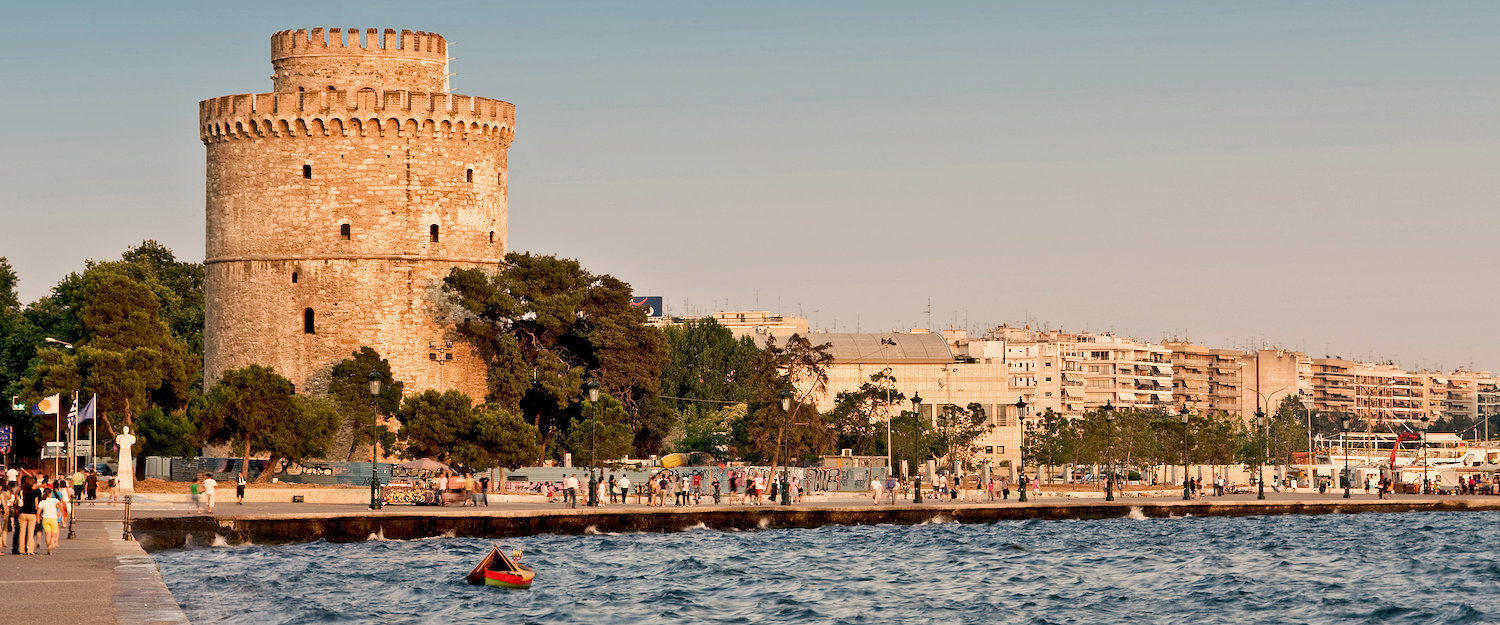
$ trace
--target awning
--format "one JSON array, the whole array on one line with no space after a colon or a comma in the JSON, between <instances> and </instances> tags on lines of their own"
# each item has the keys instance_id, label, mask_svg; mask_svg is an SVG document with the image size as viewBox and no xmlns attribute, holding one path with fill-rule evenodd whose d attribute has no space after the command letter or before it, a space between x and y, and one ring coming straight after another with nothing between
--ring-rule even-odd
<instances>
[{"instance_id":1,"label":"awning","mask_svg":"<svg viewBox=\"0 0 1500 625\"><path fill-rule=\"evenodd\" d=\"M1117 391L1118 398L1122 400L1134 401L1136 398L1134 392L1124 391Z\"/></svg>"},{"instance_id":2,"label":"awning","mask_svg":"<svg viewBox=\"0 0 1500 625\"><path fill-rule=\"evenodd\" d=\"M1171 374L1172 372L1172 365L1165 363L1154 363L1154 366L1157 371L1162 373Z\"/></svg>"},{"instance_id":3,"label":"awning","mask_svg":"<svg viewBox=\"0 0 1500 625\"><path fill-rule=\"evenodd\" d=\"M1083 388L1069 386L1063 388L1065 396L1072 397L1085 397L1086 394Z\"/></svg>"}]
</instances>

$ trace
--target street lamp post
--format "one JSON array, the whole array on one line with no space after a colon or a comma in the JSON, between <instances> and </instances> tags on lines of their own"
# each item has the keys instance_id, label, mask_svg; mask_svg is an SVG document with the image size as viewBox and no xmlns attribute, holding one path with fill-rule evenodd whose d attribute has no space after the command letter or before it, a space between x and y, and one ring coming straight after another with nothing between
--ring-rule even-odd
<instances>
[{"instance_id":1,"label":"street lamp post","mask_svg":"<svg viewBox=\"0 0 1500 625\"><path fill-rule=\"evenodd\" d=\"M1111 402L1107 401L1101 409L1103 411L1106 424L1107 442L1108 440L1106 453L1108 453L1106 469L1108 473L1106 477L1106 501L1115 501L1113 488L1115 476L1113 464L1113 430L1114 408Z\"/></svg>"},{"instance_id":2,"label":"street lamp post","mask_svg":"<svg viewBox=\"0 0 1500 625\"><path fill-rule=\"evenodd\" d=\"M1183 446L1182 451L1183 469L1184 469L1182 477L1183 483L1183 492L1182 499L1186 501L1191 499L1191 489L1188 477L1189 466L1188 453L1188 430L1190 419L1190 414L1188 408L1184 405L1179 412L1179 419L1182 426L1182 438Z\"/></svg>"},{"instance_id":3,"label":"street lamp post","mask_svg":"<svg viewBox=\"0 0 1500 625\"><path fill-rule=\"evenodd\" d=\"M587 394L589 401L596 406L596 417L591 428L591 461L588 500L588 506L595 507L599 506L598 491L599 476L594 471L599 466L597 455L597 428L602 418L602 407L599 403L600 395L599 385L597 381L591 379L587 384Z\"/></svg>"},{"instance_id":4,"label":"street lamp post","mask_svg":"<svg viewBox=\"0 0 1500 625\"><path fill-rule=\"evenodd\" d=\"M785 433L782 437L783 447L783 462L782 466L783 472L780 486L781 504L788 507L791 503L789 489L789 471L788 466L789 458L786 450ZM788 426L792 421L791 413L793 397L790 391L784 390L781 395L781 405L783 412L788 414Z\"/></svg>"},{"instance_id":5,"label":"street lamp post","mask_svg":"<svg viewBox=\"0 0 1500 625\"><path fill-rule=\"evenodd\" d=\"M1421 459L1423 467L1423 474L1421 490L1423 494L1428 494L1428 465L1426 447L1426 433L1430 425L1430 418L1425 415L1421 417L1417 426L1421 437Z\"/></svg>"},{"instance_id":6,"label":"street lamp post","mask_svg":"<svg viewBox=\"0 0 1500 625\"><path fill-rule=\"evenodd\" d=\"M1267 423L1268 419L1266 414L1262 409L1257 408L1255 418L1257 429L1260 430L1262 441L1262 453L1258 455L1256 464L1257 466L1256 476L1258 489L1257 496L1258 500L1265 500L1264 481L1264 466L1267 454L1266 445L1268 436Z\"/></svg>"},{"instance_id":7,"label":"street lamp post","mask_svg":"<svg viewBox=\"0 0 1500 625\"><path fill-rule=\"evenodd\" d=\"M59 405L54 417L55 429L55 434L54 441L61 442L62 436L61 422L64 417ZM45 342L59 345L70 350L75 348L73 344L50 337L45 337ZM62 475L61 462L61 452L54 456L55 471L58 475ZM69 467L72 468L73 459L72 457L73 451L68 449L69 457Z\"/></svg>"},{"instance_id":8,"label":"street lamp post","mask_svg":"<svg viewBox=\"0 0 1500 625\"><path fill-rule=\"evenodd\" d=\"M368 375L370 393L372 401L372 428L371 432L372 444L371 469L370 484L371 490L369 510L379 510L382 506L382 499L380 495L380 482L378 478L377 465L379 434L378 436L379 397L381 389L382 375L377 371L371 371Z\"/></svg>"},{"instance_id":9,"label":"street lamp post","mask_svg":"<svg viewBox=\"0 0 1500 625\"><path fill-rule=\"evenodd\" d=\"M913 489L913 503L922 504L920 469L916 467L920 459L920 449L919 445L920 433L920 410L922 399L919 394L913 394L911 403L914 421L913 436L913 463L911 468Z\"/></svg>"},{"instance_id":10,"label":"street lamp post","mask_svg":"<svg viewBox=\"0 0 1500 625\"><path fill-rule=\"evenodd\" d=\"M1344 413L1340 418L1343 434L1340 448L1344 458L1344 465L1342 477L1344 485L1344 491L1343 498L1347 499L1351 498L1350 487L1349 462L1349 456L1347 436L1352 419L1352 415L1348 413Z\"/></svg>"},{"instance_id":11,"label":"street lamp post","mask_svg":"<svg viewBox=\"0 0 1500 625\"><path fill-rule=\"evenodd\" d=\"M1018 398L1016 405L1018 418L1021 426L1021 451L1024 455L1025 446L1026 442L1027 418L1025 411L1027 404L1023 398ZM1022 502L1027 502L1026 481L1026 469L1023 462L1019 462L1020 474L1019 486L1020 486L1018 501Z\"/></svg>"}]
</instances>

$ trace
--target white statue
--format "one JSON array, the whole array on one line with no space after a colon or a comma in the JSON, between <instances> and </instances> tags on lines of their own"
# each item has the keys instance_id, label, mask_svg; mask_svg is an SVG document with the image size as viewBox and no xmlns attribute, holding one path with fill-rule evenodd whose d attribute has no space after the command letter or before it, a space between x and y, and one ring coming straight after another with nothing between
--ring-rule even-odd
<instances>
[{"instance_id":1,"label":"white statue","mask_svg":"<svg viewBox=\"0 0 1500 625\"><path fill-rule=\"evenodd\" d=\"M125 426L115 440L119 446L118 467L119 490L123 494L129 494L133 492L134 461L132 454L132 447L138 437L131 434L129 426Z\"/></svg>"}]
</instances>

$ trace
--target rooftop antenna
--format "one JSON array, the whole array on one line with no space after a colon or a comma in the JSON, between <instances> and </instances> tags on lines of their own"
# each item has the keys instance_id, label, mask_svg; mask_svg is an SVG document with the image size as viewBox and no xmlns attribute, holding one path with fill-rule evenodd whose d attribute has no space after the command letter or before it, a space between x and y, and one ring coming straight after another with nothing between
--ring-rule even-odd
<instances>
[{"instance_id":1,"label":"rooftop antenna","mask_svg":"<svg viewBox=\"0 0 1500 625\"><path fill-rule=\"evenodd\" d=\"M932 329L932 322L931 315L932 309L930 296L927 300L926 310L925 308L928 329Z\"/></svg>"}]
</instances>

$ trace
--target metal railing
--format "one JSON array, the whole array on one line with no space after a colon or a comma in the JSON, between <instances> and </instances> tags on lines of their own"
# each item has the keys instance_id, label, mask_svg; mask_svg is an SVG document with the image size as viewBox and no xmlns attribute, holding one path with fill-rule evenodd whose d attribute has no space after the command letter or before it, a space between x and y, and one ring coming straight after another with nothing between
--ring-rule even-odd
<instances>
[{"instance_id":1,"label":"metal railing","mask_svg":"<svg viewBox=\"0 0 1500 625\"><path fill-rule=\"evenodd\" d=\"M122 505L122 516L118 521L114 519L98 519L78 520L77 507L83 500L71 502L72 510L68 517L68 528L67 539L75 538L75 523L81 522L86 523L109 523L120 522L122 526L122 540L134 541L131 521L132 495L123 495L120 501L104 501L94 500L90 501L91 506L103 505L107 506L116 505Z\"/></svg>"}]
</instances>

